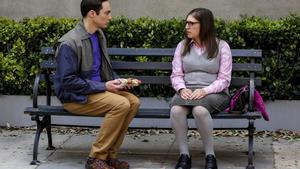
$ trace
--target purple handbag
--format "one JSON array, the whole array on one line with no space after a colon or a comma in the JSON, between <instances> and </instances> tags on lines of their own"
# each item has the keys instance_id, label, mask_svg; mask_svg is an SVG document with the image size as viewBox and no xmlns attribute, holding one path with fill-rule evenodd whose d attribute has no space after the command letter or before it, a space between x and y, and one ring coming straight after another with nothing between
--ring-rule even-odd
<instances>
[{"instance_id":1,"label":"purple handbag","mask_svg":"<svg viewBox=\"0 0 300 169\"><path fill-rule=\"evenodd\" d=\"M240 111L244 112L247 111L248 107L248 105L247 104L249 99L248 95L249 87L250 86L246 85L242 87L235 92L230 101L229 107L224 110L227 112L231 112ZM269 121L269 116L267 111L266 110L265 105L263 101L262 97L259 92L255 89L254 94L254 104L255 110L256 110L260 111L264 119L264 120Z\"/></svg>"}]
</instances>

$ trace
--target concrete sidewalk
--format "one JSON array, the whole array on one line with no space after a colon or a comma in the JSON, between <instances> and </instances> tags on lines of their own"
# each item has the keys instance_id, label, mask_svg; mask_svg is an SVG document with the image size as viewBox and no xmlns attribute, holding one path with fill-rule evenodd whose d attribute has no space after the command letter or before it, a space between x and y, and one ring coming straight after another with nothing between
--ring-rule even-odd
<instances>
[{"instance_id":1,"label":"concrete sidewalk","mask_svg":"<svg viewBox=\"0 0 300 169\"><path fill-rule=\"evenodd\" d=\"M95 135L90 133L82 134L67 133L65 134L53 134L53 145L58 149L54 150L45 150L47 146L47 141L46 134L42 134L40 142L38 159L41 161L41 164L36 166L29 164L32 159L32 149L34 137L34 131L24 131L18 130L12 131L4 130L0 131L0 169L80 169L84 168L85 160L89 152L91 143L95 140ZM120 151L119 158L127 161L131 164L131 169L173 169L178 157L178 150L174 139L174 135L166 133L142 135L137 134L127 135ZM256 169L300 169L300 140L294 141L290 141L281 139L278 141L274 141L269 137L264 138L256 138L254 146L255 148L255 157L254 162ZM247 138L237 137L223 137L217 136L215 139L215 149L218 161L219 169L244 169L247 163L247 157L246 153L247 147ZM194 137L190 137L189 142L192 157L193 169L200 169L204 168L204 158L203 149L198 135Z\"/></svg>"}]
</instances>

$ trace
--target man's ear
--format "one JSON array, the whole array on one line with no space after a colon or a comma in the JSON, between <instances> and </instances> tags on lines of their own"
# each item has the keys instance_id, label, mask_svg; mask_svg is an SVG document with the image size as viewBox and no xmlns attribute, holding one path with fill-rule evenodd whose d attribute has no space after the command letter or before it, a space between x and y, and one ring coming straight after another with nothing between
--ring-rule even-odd
<instances>
[{"instance_id":1,"label":"man's ear","mask_svg":"<svg viewBox=\"0 0 300 169\"><path fill-rule=\"evenodd\" d=\"M90 17L95 17L97 15L95 11L94 10L90 10L87 15Z\"/></svg>"}]
</instances>

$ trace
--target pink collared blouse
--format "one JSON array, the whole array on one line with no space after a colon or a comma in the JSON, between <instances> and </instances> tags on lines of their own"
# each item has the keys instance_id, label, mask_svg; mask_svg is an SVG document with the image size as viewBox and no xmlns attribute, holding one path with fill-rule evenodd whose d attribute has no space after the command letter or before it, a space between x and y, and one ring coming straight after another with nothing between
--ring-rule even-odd
<instances>
[{"instance_id":1,"label":"pink collared blouse","mask_svg":"<svg viewBox=\"0 0 300 169\"><path fill-rule=\"evenodd\" d=\"M220 64L219 73L218 71L217 79L212 83L208 86L204 87L203 90L208 94L221 92L225 90L229 87L231 79L232 65L232 56L230 48L226 41L220 40L219 46ZM183 49L183 41L181 41L177 46L172 63L172 72L171 76L170 76L173 88L178 92L181 88L186 88L184 79L184 75L182 63L182 58L181 54ZM201 55L201 54L206 51L202 48L197 46L196 44L192 42L191 44L191 48L194 48L199 55Z\"/></svg>"}]
</instances>

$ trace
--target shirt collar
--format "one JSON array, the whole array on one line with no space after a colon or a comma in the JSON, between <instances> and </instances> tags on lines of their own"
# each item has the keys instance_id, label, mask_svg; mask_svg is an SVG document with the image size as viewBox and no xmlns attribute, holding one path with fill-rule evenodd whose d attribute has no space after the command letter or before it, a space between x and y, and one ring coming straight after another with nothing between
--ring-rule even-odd
<instances>
[{"instance_id":1,"label":"shirt collar","mask_svg":"<svg viewBox=\"0 0 300 169\"><path fill-rule=\"evenodd\" d=\"M199 48L202 48L200 47L199 47L195 41L193 40L191 40L189 44L190 45L194 45L194 47Z\"/></svg>"}]
</instances>

